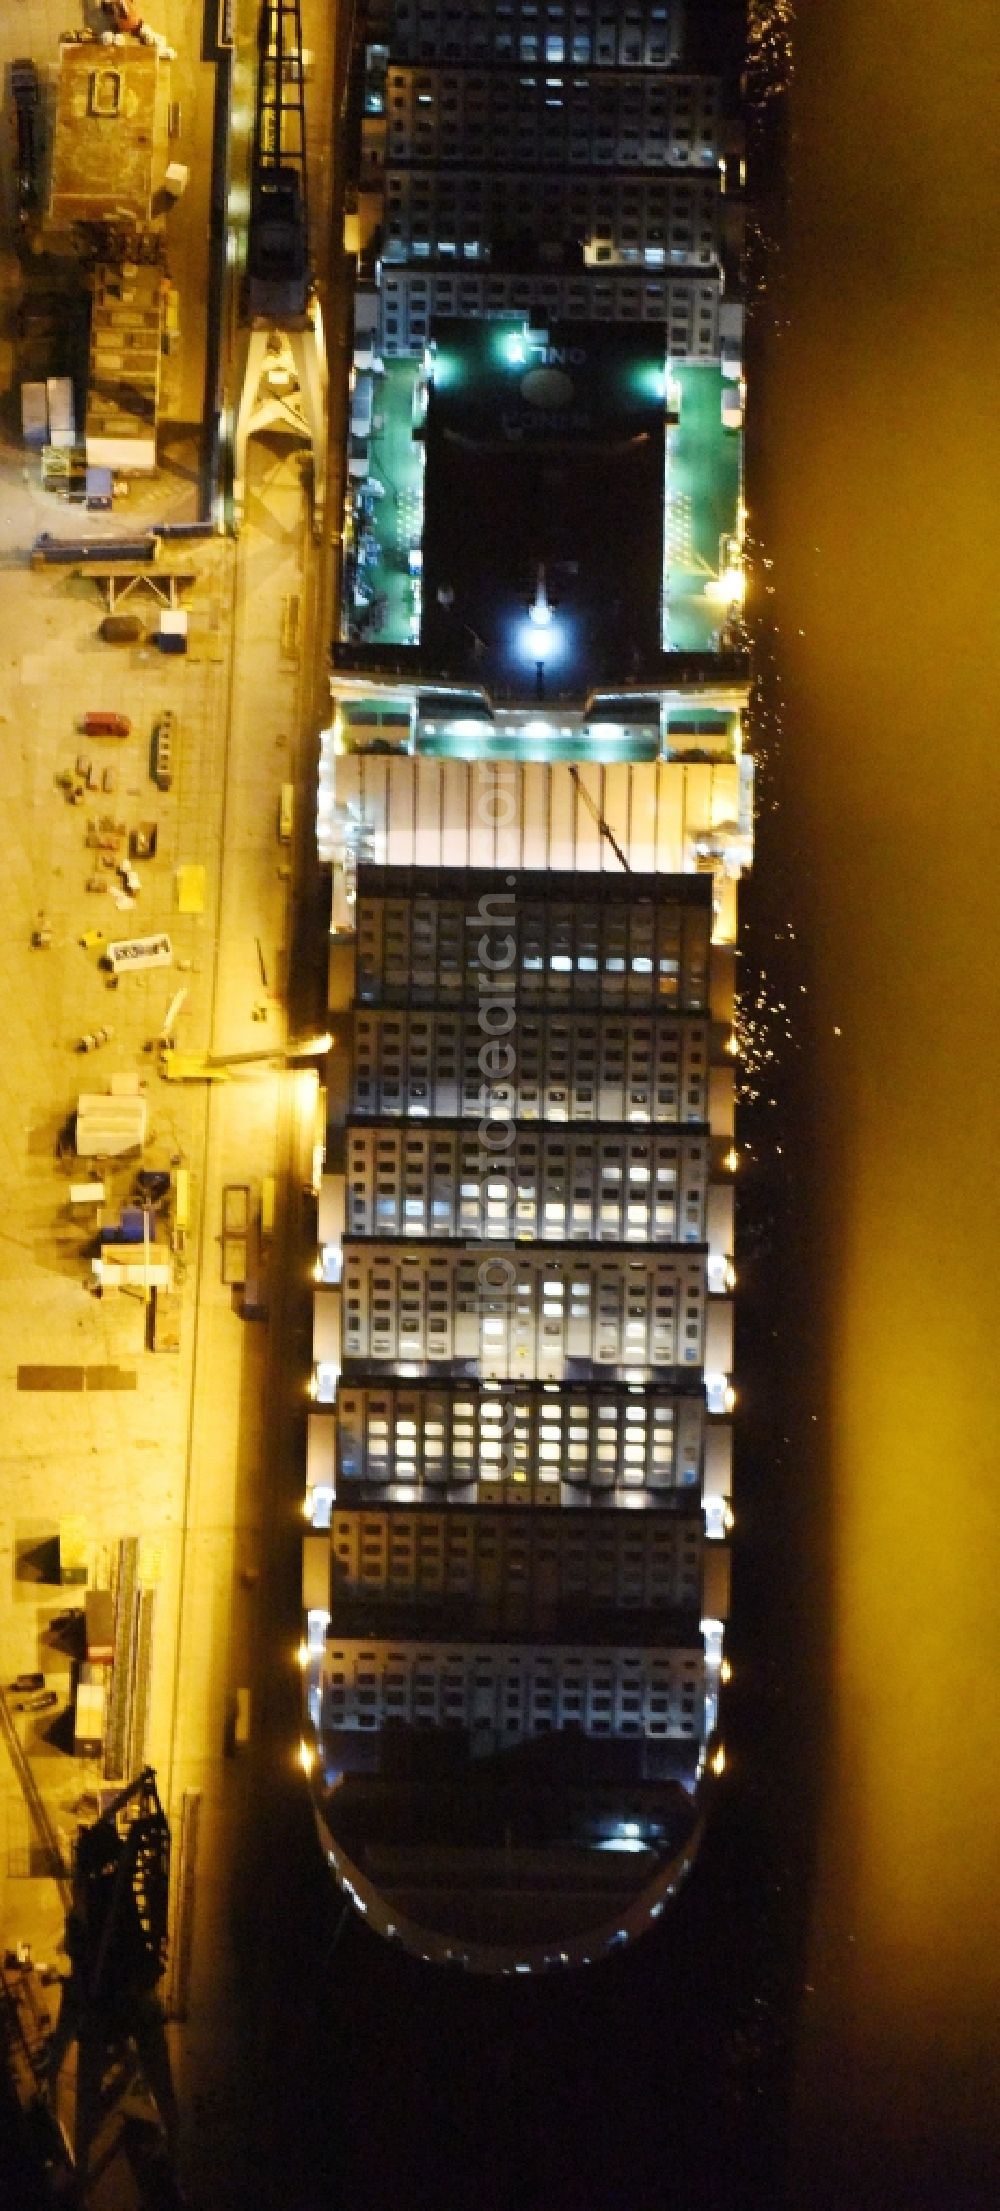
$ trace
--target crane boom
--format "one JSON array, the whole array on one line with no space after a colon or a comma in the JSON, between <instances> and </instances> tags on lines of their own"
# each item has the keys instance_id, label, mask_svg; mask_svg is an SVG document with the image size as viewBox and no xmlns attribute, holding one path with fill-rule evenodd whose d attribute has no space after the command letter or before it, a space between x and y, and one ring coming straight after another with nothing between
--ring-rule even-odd
<instances>
[{"instance_id":1,"label":"crane boom","mask_svg":"<svg viewBox=\"0 0 1000 2211\"><path fill-rule=\"evenodd\" d=\"M34 1834L44 1853L46 1866L55 1882L64 1908L68 1910L72 1899L71 1879L56 1834L34 1778L30 1763L13 1721L5 1691L0 1688L0 1728L5 1738L13 1767L25 1801Z\"/></svg>"}]
</instances>

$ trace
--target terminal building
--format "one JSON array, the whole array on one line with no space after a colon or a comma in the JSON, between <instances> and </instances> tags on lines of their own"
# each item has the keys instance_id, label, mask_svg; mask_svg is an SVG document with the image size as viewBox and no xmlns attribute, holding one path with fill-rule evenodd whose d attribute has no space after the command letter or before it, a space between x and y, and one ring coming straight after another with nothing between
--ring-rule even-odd
<instances>
[{"instance_id":1,"label":"terminal building","mask_svg":"<svg viewBox=\"0 0 1000 2211\"><path fill-rule=\"evenodd\" d=\"M124 37L108 43L89 34L64 36L60 43L47 224L50 237L80 229L112 230L134 240L151 226L157 195L163 191L169 159L170 54L163 41Z\"/></svg>"},{"instance_id":2,"label":"terminal building","mask_svg":"<svg viewBox=\"0 0 1000 2211\"><path fill-rule=\"evenodd\" d=\"M341 597L318 797L318 839L331 876L329 1123L320 1198L304 1576L305 1762L330 1866L369 1923L423 1957L489 1972L526 1972L593 1960L655 1920L692 1862L724 1755L719 1731L731 1530L734 1242L734 980L738 881L752 858L752 762L743 743L748 674L741 623L743 390L738 289L739 131L680 5L449 6L387 0L368 17L357 205L358 274ZM672 316L674 283L690 288L691 317Z\"/></svg>"}]
</instances>

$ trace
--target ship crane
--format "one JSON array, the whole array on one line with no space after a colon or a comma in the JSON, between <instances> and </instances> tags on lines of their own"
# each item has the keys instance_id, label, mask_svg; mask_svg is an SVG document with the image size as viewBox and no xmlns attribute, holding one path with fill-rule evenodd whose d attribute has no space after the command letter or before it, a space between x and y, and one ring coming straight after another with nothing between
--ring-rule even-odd
<instances>
[{"instance_id":1,"label":"ship crane","mask_svg":"<svg viewBox=\"0 0 1000 2211\"><path fill-rule=\"evenodd\" d=\"M69 2043L78 2042L76 2117L74 2150L77 2169L86 2174L94 2141L109 2112L140 2082L155 2106L169 2152L175 2144L177 2116L161 2014L154 1992L166 1966L170 1831L156 1791L154 1771L147 1767L112 1799L95 1822L80 1828L76 1843L72 1903L67 1917L66 1942L72 1965L47 2063L51 2096Z\"/></svg>"},{"instance_id":2,"label":"ship crane","mask_svg":"<svg viewBox=\"0 0 1000 2211\"><path fill-rule=\"evenodd\" d=\"M24 1796L35 1837L66 1914L65 1946L71 1961L54 2034L29 2040L8 1972L3 1977L1 2010L8 2048L8 2071L23 2110L30 2113L32 2134L60 2200L91 2204L91 2189L114 2164L122 2201L151 2201L180 2206L170 2167L176 2148L177 2115L161 2011L154 1992L166 1966L170 1835L150 1767L106 1802L100 1817L77 1832L72 1871L67 1863L13 1723L6 1694L0 1689L0 1725ZM64 2059L74 2041L78 2046L75 2088L61 2117L57 2083Z\"/></svg>"},{"instance_id":3,"label":"ship crane","mask_svg":"<svg viewBox=\"0 0 1000 2211\"><path fill-rule=\"evenodd\" d=\"M237 525L243 511L248 438L267 430L283 430L312 448L313 527L318 536L325 496L327 360L321 315L310 263L303 49L300 0L262 0L258 26L256 107L251 172L249 227L243 309L242 373L234 429L234 506Z\"/></svg>"},{"instance_id":4,"label":"ship crane","mask_svg":"<svg viewBox=\"0 0 1000 2211\"><path fill-rule=\"evenodd\" d=\"M300 0L263 0L259 21L257 87L246 286L249 319L277 317L283 325L306 319L312 281L309 263L308 202L302 37Z\"/></svg>"}]
</instances>

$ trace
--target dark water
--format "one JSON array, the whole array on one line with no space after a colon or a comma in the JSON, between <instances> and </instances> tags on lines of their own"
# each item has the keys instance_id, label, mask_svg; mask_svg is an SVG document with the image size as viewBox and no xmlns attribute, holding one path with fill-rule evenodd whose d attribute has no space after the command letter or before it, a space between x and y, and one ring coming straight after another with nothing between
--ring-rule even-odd
<instances>
[{"instance_id":1,"label":"dark water","mask_svg":"<svg viewBox=\"0 0 1000 2211\"><path fill-rule=\"evenodd\" d=\"M756 398L755 518L772 566L763 576L782 710L757 880L767 883L774 845L786 871L804 983L798 1054L810 1162L800 1250L803 1304L787 1325L787 1360L798 1372L804 1488L829 1501L829 1728L824 1740L818 1872L796 2062L793 2203L821 2206L987 2206L1000 2196L996 2084L1000 2051L1000 1907L996 1743L1000 1465L996 1391L998 1074L997 835L1000 823L995 529L1000 466L990 361L995 341L998 224L994 158L1000 19L985 3L918 9L897 0L828 0L800 11L786 239Z\"/></svg>"},{"instance_id":2,"label":"dark water","mask_svg":"<svg viewBox=\"0 0 1000 2211\"><path fill-rule=\"evenodd\" d=\"M561 1985L494 1985L430 1975L342 1918L301 1816L262 1796L247 2083L254 2203L273 2211L783 2211L977 2211L1000 2200L997 1700L1000 1539L997 1361L998 840L996 195L990 200L999 16L991 0L815 0L801 8L792 98L757 131L756 182L773 252L762 257L751 351L750 513L759 552L750 607L762 679L755 724L763 754L757 871L745 901L744 980L753 1015L755 1099L744 1122L753 1155L743 1183L740 1446L729 1780L720 1816L676 1914L632 1952ZM791 146L787 204L778 163L786 121Z\"/></svg>"}]
</instances>

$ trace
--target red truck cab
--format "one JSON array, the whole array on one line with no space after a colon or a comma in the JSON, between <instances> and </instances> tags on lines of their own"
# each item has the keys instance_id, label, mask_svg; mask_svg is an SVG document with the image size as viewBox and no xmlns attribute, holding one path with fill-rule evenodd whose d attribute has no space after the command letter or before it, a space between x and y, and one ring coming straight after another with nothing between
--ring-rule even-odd
<instances>
[{"instance_id":1,"label":"red truck cab","mask_svg":"<svg viewBox=\"0 0 1000 2211\"><path fill-rule=\"evenodd\" d=\"M94 736L127 737L131 730L131 723L128 717L118 713L104 710L91 710L84 714L81 725L83 733Z\"/></svg>"}]
</instances>

